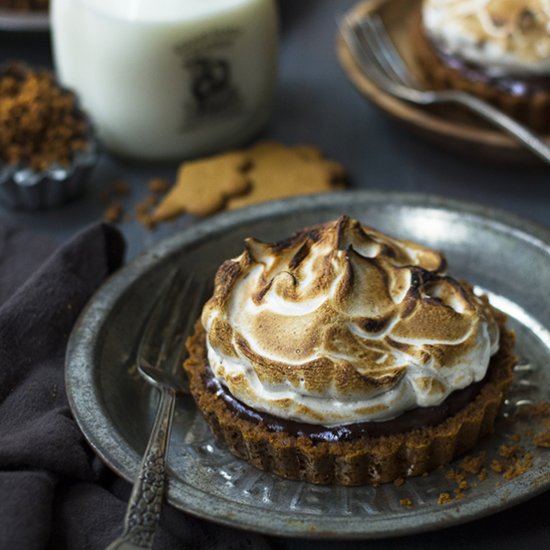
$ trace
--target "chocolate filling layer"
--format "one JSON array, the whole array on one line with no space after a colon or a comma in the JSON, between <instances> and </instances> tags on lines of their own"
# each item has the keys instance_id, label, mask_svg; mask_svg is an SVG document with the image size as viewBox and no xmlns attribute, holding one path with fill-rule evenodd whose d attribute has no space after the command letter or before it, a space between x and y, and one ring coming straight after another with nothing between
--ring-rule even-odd
<instances>
[{"instance_id":1,"label":"chocolate filling layer","mask_svg":"<svg viewBox=\"0 0 550 550\"><path fill-rule=\"evenodd\" d=\"M471 81L485 83L514 95L531 95L538 92L550 92L550 76L543 75L531 76L506 75L496 76L489 73L483 68L467 62L458 56L450 53L437 46L438 45L431 41L432 46L445 64L455 70L459 72L466 78Z\"/></svg>"},{"instance_id":2,"label":"chocolate filling layer","mask_svg":"<svg viewBox=\"0 0 550 550\"><path fill-rule=\"evenodd\" d=\"M408 411L393 419L385 421L356 423L331 428L285 419L253 409L237 399L215 378L211 368L207 365L205 371L205 385L208 391L214 393L236 414L242 419L257 423L263 423L269 431L278 432L285 432L295 436L305 436L316 442L333 442L350 440L363 436L379 436L405 432L423 427L436 425L455 414L467 404L472 401L479 392L484 381L476 382L465 388L451 393L443 403L438 406L430 407L419 407Z\"/></svg>"}]
</instances>

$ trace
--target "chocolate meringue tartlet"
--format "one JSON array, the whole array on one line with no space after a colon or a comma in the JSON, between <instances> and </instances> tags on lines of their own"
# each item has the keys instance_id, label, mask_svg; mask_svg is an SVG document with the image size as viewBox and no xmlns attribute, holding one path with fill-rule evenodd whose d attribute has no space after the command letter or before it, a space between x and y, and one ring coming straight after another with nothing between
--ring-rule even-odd
<instances>
[{"instance_id":1,"label":"chocolate meringue tartlet","mask_svg":"<svg viewBox=\"0 0 550 550\"><path fill-rule=\"evenodd\" d=\"M423 474L470 450L482 436L493 430L496 415L512 379L514 334L506 329L504 315L490 307L486 298L475 296L470 286L446 275L446 261L440 253L407 241L392 238L345 216L331 222L308 228L283 241L270 244L247 238L243 254L222 264L216 275L213 294L187 343L189 357L184 366L189 377L191 394L212 430L234 454L261 469L288 478L323 484L357 485L386 483L398 478Z\"/></svg>"},{"instance_id":2,"label":"chocolate meringue tartlet","mask_svg":"<svg viewBox=\"0 0 550 550\"><path fill-rule=\"evenodd\" d=\"M417 50L419 61L429 86L438 89L455 89L467 91L494 104L518 120L541 132L550 132L550 4L545 0L423 0L420 14Z\"/></svg>"}]
</instances>

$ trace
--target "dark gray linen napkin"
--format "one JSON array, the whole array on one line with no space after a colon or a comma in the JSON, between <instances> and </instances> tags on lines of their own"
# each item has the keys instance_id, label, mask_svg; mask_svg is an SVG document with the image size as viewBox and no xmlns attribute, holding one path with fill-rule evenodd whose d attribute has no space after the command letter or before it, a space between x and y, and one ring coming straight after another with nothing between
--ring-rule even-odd
<instances>
[{"instance_id":1,"label":"dark gray linen napkin","mask_svg":"<svg viewBox=\"0 0 550 550\"><path fill-rule=\"evenodd\" d=\"M58 249L52 241L23 229L0 227L0 549L20 550L51 549L91 550L102 549L119 534L131 486L110 472L94 454L85 441L70 413L64 387L64 354L71 328L84 305L105 278L122 264L125 244L118 230L105 224L97 224L84 230ZM264 538L197 520L167 506L163 511L163 520L155 541L155 548L172 549L180 548L220 549L269 548Z\"/></svg>"}]
</instances>

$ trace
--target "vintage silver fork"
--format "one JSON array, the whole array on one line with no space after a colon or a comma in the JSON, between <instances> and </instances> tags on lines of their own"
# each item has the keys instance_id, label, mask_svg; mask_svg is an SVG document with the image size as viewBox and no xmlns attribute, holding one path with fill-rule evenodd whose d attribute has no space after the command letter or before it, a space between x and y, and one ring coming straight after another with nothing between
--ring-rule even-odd
<instances>
[{"instance_id":1,"label":"vintage silver fork","mask_svg":"<svg viewBox=\"0 0 550 550\"><path fill-rule=\"evenodd\" d=\"M154 536L159 521L165 486L166 459L177 393L185 393L187 389L181 366L185 355L185 339L190 333L206 296L206 285L182 274L180 270L176 270L172 276L148 315L138 347L136 358L137 369L146 380L160 391L160 398L152 431L133 487L124 521L123 532L115 541L108 546L106 550L139 550L152 548Z\"/></svg>"},{"instance_id":2,"label":"vintage silver fork","mask_svg":"<svg viewBox=\"0 0 550 550\"><path fill-rule=\"evenodd\" d=\"M340 25L340 31L358 65L369 78L380 88L390 94L409 102L422 105L441 103L456 103L464 106L516 138L540 158L550 163L550 147L532 132L495 107L468 93L455 90L425 90L410 71L389 36L380 17L376 14L368 16L350 15L344 18Z\"/></svg>"}]
</instances>

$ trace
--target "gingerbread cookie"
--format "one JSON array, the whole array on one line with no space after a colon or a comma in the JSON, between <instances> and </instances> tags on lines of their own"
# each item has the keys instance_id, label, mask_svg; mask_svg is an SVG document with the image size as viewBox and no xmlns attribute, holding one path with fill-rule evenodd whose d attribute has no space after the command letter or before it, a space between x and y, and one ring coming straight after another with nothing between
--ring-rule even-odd
<instances>
[{"instance_id":1,"label":"gingerbread cookie","mask_svg":"<svg viewBox=\"0 0 550 550\"><path fill-rule=\"evenodd\" d=\"M236 151L218 155L213 157L186 162L180 167L175 184L153 213L153 221L161 221L171 219L184 212L199 216L211 214L222 208L227 198L244 192L249 186L249 179L246 171L250 165L250 156L245 152Z\"/></svg>"},{"instance_id":2,"label":"gingerbread cookie","mask_svg":"<svg viewBox=\"0 0 550 550\"><path fill-rule=\"evenodd\" d=\"M242 207L257 203L297 195L332 191L343 187L347 174L342 165L324 158L322 154L317 148L307 145L301 145L289 147L273 142L262 142L247 150L252 164L250 169L249 176L251 183L250 190L245 194L229 199L227 207L233 209Z\"/></svg>"}]
</instances>

